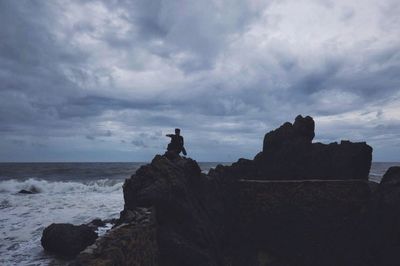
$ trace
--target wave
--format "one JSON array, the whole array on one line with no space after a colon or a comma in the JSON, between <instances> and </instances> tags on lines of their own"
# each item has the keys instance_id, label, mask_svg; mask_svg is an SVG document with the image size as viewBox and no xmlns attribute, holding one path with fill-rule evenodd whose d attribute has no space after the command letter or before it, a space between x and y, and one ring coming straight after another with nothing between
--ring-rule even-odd
<instances>
[{"instance_id":1,"label":"wave","mask_svg":"<svg viewBox=\"0 0 400 266\"><path fill-rule=\"evenodd\" d=\"M121 180L103 179L89 181L83 182L61 181L51 181L40 179L32 178L24 180L20 180L12 179L8 180L0 181L0 193L16 193L22 190L36 191L39 193L65 193L72 192L76 193L91 192L108 192L108 193L120 190L122 187L123 182Z\"/></svg>"}]
</instances>

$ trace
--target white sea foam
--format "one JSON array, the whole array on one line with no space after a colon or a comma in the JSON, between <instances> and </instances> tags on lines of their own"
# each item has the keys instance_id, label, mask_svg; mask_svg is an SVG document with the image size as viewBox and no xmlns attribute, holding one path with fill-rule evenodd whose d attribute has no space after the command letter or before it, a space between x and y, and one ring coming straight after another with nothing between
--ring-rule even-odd
<instances>
[{"instance_id":1,"label":"white sea foam","mask_svg":"<svg viewBox=\"0 0 400 266\"><path fill-rule=\"evenodd\" d=\"M84 182L53 182L31 178L23 181L11 180L0 181L0 261L0 265L48 265L52 259L49 255L45 254L40 245L40 240L43 229L51 223L64 223L83 224L95 218L107 219L116 218L123 207L122 181L103 179ZM22 189L30 190L34 188L40 193L35 194L18 194L17 192Z\"/></svg>"},{"instance_id":2,"label":"white sea foam","mask_svg":"<svg viewBox=\"0 0 400 266\"><path fill-rule=\"evenodd\" d=\"M29 190L35 190L41 193L55 193L78 192L111 192L120 189L121 185L121 180L114 180L104 179L88 181L84 183L80 182L70 182L60 181L52 182L45 180L41 180L32 178L25 180L21 181L13 179L9 180L0 181L0 193L8 192L12 193L16 193L22 189Z\"/></svg>"}]
</instances>

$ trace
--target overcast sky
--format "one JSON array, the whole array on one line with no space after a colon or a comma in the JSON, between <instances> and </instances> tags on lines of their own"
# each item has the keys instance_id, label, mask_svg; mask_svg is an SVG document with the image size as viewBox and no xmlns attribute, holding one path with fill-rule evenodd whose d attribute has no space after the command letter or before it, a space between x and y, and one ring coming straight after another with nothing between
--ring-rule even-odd
<instances>
[{"instance_id":1,"label":"overcast sky","mask_svg":"<svg viewBox=\"0 0 400 266\"><path fill-rule=\"evenodd\" d=\"M367 141L374 149L374 161L400 161L400 0L289 1L229 0L175 1L81 0L52 1L26 0L1 0L0 5L0 161L148 161L156 154L164 151L169 139L164 136L176 127L181 127L189 156L199 161L235 161L240 157L251 158L262 149L263 134L300 114L313 116L316 123L316 141L327 143L344 139L355 141Z\"/></svg>"}]
</instances>

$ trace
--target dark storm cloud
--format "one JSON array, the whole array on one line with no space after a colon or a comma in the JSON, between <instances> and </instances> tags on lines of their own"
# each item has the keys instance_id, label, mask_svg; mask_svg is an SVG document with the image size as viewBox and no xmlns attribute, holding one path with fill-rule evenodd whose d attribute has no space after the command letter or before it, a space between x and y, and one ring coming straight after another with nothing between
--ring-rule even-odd
<instances>
[{"instance_id":1,"label":"dark storm cloud","mask_svg":"<svg viewBox=\"0 0 400 266\"><path fill-rule=\"evenodd\" d=\"M142 141L144 140L132 140L131 143L132 144L137 147L142 148L147 148L148 146Z\"/></svg>"},{"instance_id":2,"label":"dark storm cloud","mask_svg":"<svg viewBox=\"0 0 400 266\"><path fill-rule=\"evenodd\" d=\"M51 157L52 149L67 150L78 152L83 149L88 156L99 150L111 150L125 154L134 154L130 159L143 160L164 149L168 140L162 136L176 127L181 127L187 141L188 149L202 160L233 160L240 156L252 156L261 148L263 134L300 113L314 116L317 122L317 140L334 141L344 138L369 141L378 147L380 158L386 158L384 154L396 154L393 143L399 140L398 132L400 97L400 20L397 15L400 5L397 1L385 0L379 6L367 2L362 8L353 1L311 1L302 3L282 1L210 1L115 0L111 1L82 0L66 1L7 1L0 2L0 108L1 160L34 158L34 149L8 157L19 146L30 146L17 142L38 143L47 153L46 158ZM207 156L211 144L214 150L213 158Z\"/></svg>"}]
</instances>

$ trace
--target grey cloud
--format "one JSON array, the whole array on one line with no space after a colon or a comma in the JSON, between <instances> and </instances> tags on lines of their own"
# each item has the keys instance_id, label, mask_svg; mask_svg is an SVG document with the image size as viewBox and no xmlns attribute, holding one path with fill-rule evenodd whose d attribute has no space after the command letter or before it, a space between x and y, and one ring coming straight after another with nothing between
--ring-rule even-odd
<instances>
[{"instance_id":1,"label":"grey cloud","mask_svg":"<svg viewBox=\"0 0 400 266\"><path fill-rule=\"evenodd\" d=\"M95 140L95 136L89 135L87 135L86 138L90 140Z\"/></svg>"},{"instance_id":2,"label":"grey cloud","mask_svg":"<svg viewBox=\"0 0 400 266\"><path fill-rule=\"evenodd\" d=\"M147 148L148 146L142 141L144 140L132 140L131 143L132 144L137 147L142 148Z\"/></svg>"},{"instance_id":3,"label":"grey cloud","mask_svg":"<svg viewBox=\"0 0 400 266\"><path fill-rule=\"evenodd\" d=\"M128 149L133 145L136 151L146 147L146 158L165 148L167 141L162 135L176 127L182 128L189 149L199 156L206 156L209 142L214 144L217 150L215 157L227 158L228 154L244 152L247 157L260 150L263 134L286 121L291 121L299 113L313 115L317 120L332 117L329 124L321 126L319 139L331 141L344 137L353 137L374 141L378 138L390 139L391 143L399 139L397 121L387 109L399 103L400 71L400 23L396 11L399 5L392 1L387 0L376 13L378 24L366 25L372 33L359 37L364 31L356 27L362 11L350 1L344 5L339 2L325 1L315 2L335 14L338 23L354 30L354 36L333 35L328 38L308 37L309 31L289 33L291 29L283 28L282 23L291 18L278 14L275 20L269 9L289 2L270 1L257 6L257 1L199 1L190 3L185 1L130 1L126 0L104 1L9 1L0 2L0 134L3 139L1 160L21 138L28 143L42 143L48 149L54 144L67 148L67 141L94 145L103 140L104 149ZM339 117L355 113L368 118L368 126L334 119ZM309 44L300 49L302 43L304 37ZM91 11L92 16L78 13Z\"/></svg>"}]
</instances>

